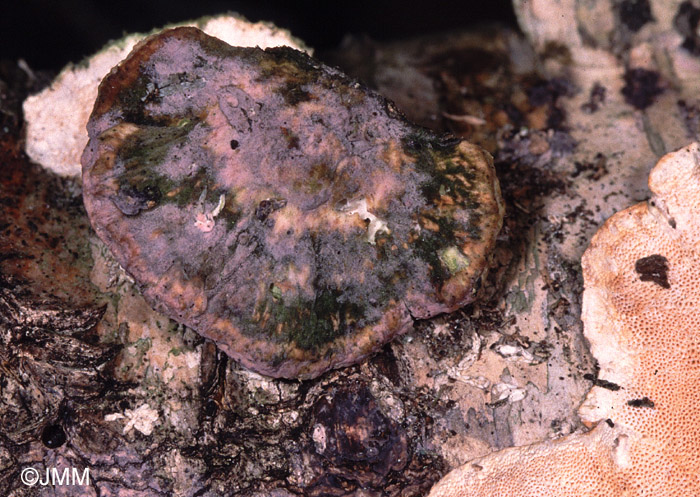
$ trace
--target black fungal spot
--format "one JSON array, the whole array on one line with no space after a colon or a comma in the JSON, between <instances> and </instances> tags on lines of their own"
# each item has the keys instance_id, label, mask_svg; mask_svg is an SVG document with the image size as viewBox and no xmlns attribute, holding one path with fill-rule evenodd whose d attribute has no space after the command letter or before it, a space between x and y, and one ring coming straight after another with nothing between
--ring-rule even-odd
<instances>
[{"instance_id":1,"label":"black fungal spot","mask_svg":"<svg viewBox=\"0 0 700 497\"><path fill-rule=\"evenodd\" d=\"M62 427L58 424L50 424L45 427L42 432L41 439L42 443L48 448L52 449L57 448L61 446L66 442L67 438L65 432Z\"/></svg>"},{"instance_id":2,"label":"black fungal spot","mask_svg":"<svg viewBox=\"0 0 700 497\"><path fill-rule=\"evenodd\" d=\"M599 180L609 172L607 166L607 157L601 153L597 153L593 161L584 163L576 161L574 164L576 168L575 172L570 175L575 178L581 175L587 179L596 181Z\"/></svg>"},{"instance_id":3,"label":"black fungal spot","mask_svg":"<svg viewBox=\"0 0 700 497\"><path fill-rule=\"evenodd\" d=\"M647 108L652 104L656 96L662 93L663 89L659 84L659 73L640 68L628 69L624 75L625 85L621 91L627 103L640 110Z\"/></svg>"},{"instance_id":4,"label":"black fungal spot","mask_svg":"<svg viewBox=\"0 0 700 497\"><path fill-rule=\"evenodd\" d=\"M158 188L153 185L145 185L140 189L127 185L120 185L117 195L110 198L116 207L126 216L134 216L138 214L142 211L154 207L161 200L161 194Z\"/></svg>"},{"instance_id":5,"label":"black fungal spot","mask_svg":"<svg viewBox=\"0 0 700 497\"><path fill-rule=\"evenodd\" d=\"M609 418L605 420L606 424L608 424L609 427L613 428L615 425L613 421Z\"/></svg>"},{"instance_id":6,"label":"black fungal spot","mask_svg":"<svg viewBox=\"0 0 700 497\"><path fill-rule=\"evenodd\" d=\"M283 96L287 104L294 106L300 103L311 100L311 94L293 82L289 82L279 89L279 93Z\"/></svg>"},{"instance_id":7,"label":"black fungal spot","mask_svg":"<svg viewBox=\"0 0 700 497\"><path fill-rule=\"evenodd\" d=\"M238 148L239 144L240 143L236 140L234 139L230 141L230 146L232 150L236 150Z\"/></svg>"},{"instance_id":8,"label":"black fungal spot","mask_svg":"<svg viewBox=\"0 0 700 497\"><path fill-rule=\"evenodd\" d=\"M259 203L256 209L255 214L255 218L260 221L265 221L271 213L282 208L287 205L287 199L265 199Z\"/></svg>"},{"instance_id":9,"label":"black fungal spot","mask_svg":"<svg viewBox=\"0 0 700 497\"><path fill-rule=\"evenodd\" d=\"M621 387L615 383L604 380L596 379L593 385L613 391L618 391Z\"/></svg>"},{"instance_id":10,"label":"black fungal spot","mask_svg":"<svg viewBox=\"0 0 700 497\"><path fill-rule=\"evenodd\" d=\"M599 109L600 105L604 103L606 98L606 87L602 86L598 81L593 86L590 91L589 98L588 102L584 103L581 107L583 111L590 114L595 112Z\"/></svg>"},{"instance_id":11,"label":"black fungal spot","mask_svg":"<svg viewBox=\"0 0 700 497\"><path fill-rule=\"evenodd\" d=\"M654 408L655 406L653 401L647 397L641 397L643 398L628 400L627 405L637 408Z\"/></svg>"},{"instance_id":12,"label":"black fungal spot","mask_svg":"<svg viewBox=\"0 0 700 497\"><path fill-rule=\"evenodd\" d=\"M655 254L650 256L638 259L635 263L635 270L640 276L640 281L651 281L666 289L670 288L670 285L668 281L668 261L663 255Z\"/></svg>"},{"instance_id":13,"label":"black fungal spot","mask_svg":"<svg viewBox=\"0 0 700 497\"><path fill-rule=\"evenodd\" d=\"M558 130L565 130L566 114L563 108L559 104L559 97L569 97L577 94L579 90L574 83L566 78L560 77L541 81L533 85L528 91L528 101L533 107L547 106L547 118L546 127Z\"/></svg>"},{"instance_id":14,"label":"black fungal spot","mask_svg":"<svg viewBox=\"0 0 700 497\"><path fill-rule=\"evenodd\" d=\"M654 21L648 0L623 0L618 7L618 14L621 22L633 32L637 32L648 22Z\"/></svg>"},{"instance_id":15,"label":"black fungal spot","mask_svg":"<svg viewBox=\"0 0 700 497\"><path fill-rule=\"evenodd\" d=\"M684 37L682 47L690 52L694 55L700 55L700 37L697 32L697 28L700 21L700 8L696 7L691 1L684 1L679 7L678 11L673 20L673 25L677 32Z\"/></svg>"},{"instance_id":16,"label":"black fungal spot","mask_svg":"<svg viewBox=\"0 0 700 497\"><path fill-rule=\"evenodd\" d=\"M621 389L621 387L615 383L595 378L593 374L588 373L584 375L584 379L588 380L593 382L595 386L607 389L613 391L617 391Z\"/></svg>"}]
</instances>

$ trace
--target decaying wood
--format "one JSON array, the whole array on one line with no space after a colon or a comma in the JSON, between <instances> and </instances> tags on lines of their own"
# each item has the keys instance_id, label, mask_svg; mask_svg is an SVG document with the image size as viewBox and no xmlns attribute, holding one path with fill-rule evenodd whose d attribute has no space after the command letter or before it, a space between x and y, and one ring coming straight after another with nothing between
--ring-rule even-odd
<instances>
[{"instance_id":1,"label":"decaying wood","mask_svg":"<svg viewBox=\"0 0 700 497\"><path fill-rule=\"evenodd\" d=\"M392 100L415 122L468 138L493 153L508 213L480 293L480 300L459 311L424 322L366 362L302 382L269 379L238 367L208 342L150 309L130 280L87 226L76 182L60 180L29 162L21 151L19 106L25 86L1 103L4 116L14 115L2 140L0 346L0 487L9 495L75 495L75 488L27 488L18 478L22 467L90 467L91 482L80 495L283 496L297 495L422 496L448 469L493 450L567 434L583 427L575 412L598 374L580 330L581 255L594 231L613 213L647 197L646 176L660 155L698 138L700 105L694 83L673 78L661 67L639 74L629 62L610 55L615 47L601 47L601 65L580 71L538 45L509 30L493 29L383 45L360 39L327 57ZM3 75L3 92L21 76Z\"/></svg>"}]
</instances>

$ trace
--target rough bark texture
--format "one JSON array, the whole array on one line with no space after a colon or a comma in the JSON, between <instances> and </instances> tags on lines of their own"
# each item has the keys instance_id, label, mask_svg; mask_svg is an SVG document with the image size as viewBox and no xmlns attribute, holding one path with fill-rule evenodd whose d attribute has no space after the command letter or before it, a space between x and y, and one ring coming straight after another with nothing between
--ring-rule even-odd
<instances>
[{"instance_id":1,"label":"rough bark texture","mask_svg":"<svg viewBox=\"0 0 700 497\"><path fill-rule=\"evenodd\" d=\"M439 131L448 130L482 145L494 154L507 210L504 227L476 303L454 313L416 324L415 329L364 363L302 382L269 379L242 369L206 341L151 310L88 227L74 183L60 182L25 160L17 138L19 117L10 123L15 132L3 137L1 192L7 204L45 190L58 200L44 219L31 219L36 229L15 218L32 209L2 210L2 282L0 325L0 487L9 495L76 495L75 487L27 488L17 478L22 467L90 467L91 483L80 495L285 496L295 495L420 496L449 468L497 449L570 433L582 427L574 413L598 375L580 330L581 289L580 257L592 234L610 214L647 197L647 173L660 155L698 138L700 109L695 82L673 77L664 66L641 68L614 54L623 43L598 48L599 65L578 70L557 45L534 42L535 50L520 34L494 29L384 45L356 39L327 59L365 80L417 122ZM41 242L54 235L43 258L56 274L34 289L33 265L18 262L43 253ZM679 16L678 43L665 52L694 58L695 29L684 32ZM2 99L3 116L20 112L12 99ZM76 292L57 293L69 275ZM17 185L33 185L25 194Z\"/></svg>"}]
</instances>

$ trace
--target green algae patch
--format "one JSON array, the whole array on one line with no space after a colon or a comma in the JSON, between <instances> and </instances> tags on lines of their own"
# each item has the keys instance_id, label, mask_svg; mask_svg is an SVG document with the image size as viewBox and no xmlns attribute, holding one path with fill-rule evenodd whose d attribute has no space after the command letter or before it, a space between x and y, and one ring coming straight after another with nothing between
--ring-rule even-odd
<instances>
[{"instance_id":1,"label":"green algae patch","mask_svg":"<svg viewBox=\"0 0 700 497\"><path fill-rule=\"evenodd\" d=\"M232 358L260 373L276 377L309 378L361 360L412 327L413 320L453 311L474 299L473 289L485 266L503 217L500 195L490 156L477 147L453 137L437 136L408 122L386 100L346 76L300 52L287 48L269 49L231 47L192 28L177 28L148 38L103 81L88 127L90 140L83 156L83 198L92 226L123 267L134 277L149 304L213 341Z\"/></svg>"},{"instance_id":2,"label":"green algae patch","mask_svg":"<svg viewBox=\"0 0 700 497\"><path fill-rule=\"evenodd\" d=\"M450 274L456 274L468 268L470 261L465 255L461 253L460 249L455 246L451 246L441 251L439 257L442 262L447 268Z\"/></svg>"},{"instance_id":3,"label":"green algae patch","mask_svg":"<svg viewBox=\"0 0 700 497\"><path fill-rule=\"evenodd\" d=\"M255 323L258 327L258 331L269 335L270 339L285 342L293 342L301 349L307 351L318 350L331 343L339 337L350 333L365 317L365 309L361 304L342 301L342 293L336 290L332 291L327 290L319 293L313 300L294 297L285 300L280 289L273 285L270 290L270 296L256 313Z\"/></svg>"}]
</instances>

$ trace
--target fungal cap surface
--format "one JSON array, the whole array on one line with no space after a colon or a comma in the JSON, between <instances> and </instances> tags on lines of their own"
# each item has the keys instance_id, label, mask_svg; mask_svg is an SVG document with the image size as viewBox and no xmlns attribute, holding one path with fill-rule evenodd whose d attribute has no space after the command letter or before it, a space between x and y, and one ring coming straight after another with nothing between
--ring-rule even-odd
<instances>
[{"instance_id":1,"label":"fungal cap surface","mask_svg":"<svg viewBox=\"0 0 700 497\"><path fill-rule=\"evenodd\" d=\"M389 102L336 71L291 48L267 49L232 47L193 28L176 28L144 40L102 83L88 127L90 141L83 154L83 197L92 225L122 265L134 277L153 306L215 341L225 352L251 369L272 376L311 378L331 368L356 363L411 326L412 320L454 310L474 299L474 283L480 277L502 221L503 207L490 156L478 147L457 139L438 137L405 121Z\"/></svg>"},{"instance_id":2,"label":"fungal cap surface","mask_svg":"<svg viewBox=\"0 0 700 497\"><path fill-rule=\"evenodd\" d=\"M131 34L109 44L93 56L77 65L70 64L60 73L48 88L26 99L23 108L26 125L26 139L25 150L32 160L62 176L79 176L81 171L80 156L88 141L86 127L97 93L99 83L112 67L125 58L136 44L144 38L145 34ZM258 46L263 48L286 45L300 50L311 51L301 41L291 36L288 32L268 23L252 23L235 14L222 14L180 24L196 26L210 35L237 46Z\"/></svg>"}]
</instances>

